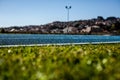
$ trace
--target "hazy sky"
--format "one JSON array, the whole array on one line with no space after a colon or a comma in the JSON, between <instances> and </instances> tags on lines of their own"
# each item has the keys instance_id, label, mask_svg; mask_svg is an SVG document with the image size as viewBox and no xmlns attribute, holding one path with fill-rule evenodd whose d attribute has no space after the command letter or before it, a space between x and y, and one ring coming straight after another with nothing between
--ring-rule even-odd
<instances>
[{"instance_id":1,"label":"hazy sky","mask_svg":"<svg viewBox=\"0 0 120 80\"><path fill-rule=\"evenodd\" d=\"M38 25L43 24L50 23L54 21L65 21L67 20L66 16L67 14L67 10L65 8L66 5L71 5L72 7L72 9L70 11L70 20L74 20L87 19L96 18L98 16L103 16L105 18L111 16L120 17L120 0L0 0L0 27L18 26L29 25Z\"/></svg>"}]
</instances>

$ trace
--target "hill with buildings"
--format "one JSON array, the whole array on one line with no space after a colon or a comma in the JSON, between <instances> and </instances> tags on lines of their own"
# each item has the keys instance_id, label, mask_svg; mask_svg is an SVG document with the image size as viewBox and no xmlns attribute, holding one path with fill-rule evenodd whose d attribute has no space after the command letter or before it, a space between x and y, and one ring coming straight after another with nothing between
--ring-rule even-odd
<instances>
[{"instance_id":1,"label":"hill with buildings","mask_svg":"<svg viewBox=\"0 0 120 80\"><path fill-rule=\"evenodd\" d=\"M114 17L107 17L105 20L102 16L98 16L97 18L86 20L79 20L75 21L63 22L57 21L43 25L37 25L21 26L13 26L5 28L0 28L0 33L24 33L39 34L104 34L102 35L106 34L115 35L120 35L120 18Z\"/></svg>"}]
</instances>

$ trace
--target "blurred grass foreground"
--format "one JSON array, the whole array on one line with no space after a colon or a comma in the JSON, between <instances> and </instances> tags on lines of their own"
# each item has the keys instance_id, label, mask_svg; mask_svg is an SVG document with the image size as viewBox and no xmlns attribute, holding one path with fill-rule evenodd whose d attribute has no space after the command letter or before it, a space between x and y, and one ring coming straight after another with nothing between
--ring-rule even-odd
<instances>
[{"instance_id":1,"label":"blurred grass foreground","mask_svg":"<svg viewBox=\"0 0 120 80\"><path fill-rule=\"evenodd\" d=\"M120 80L120 44L99 44L95 45L90 44L86 45L79 45L59 46L43 46L37 47L12 47L0 48L0 80Z\"/></svg>"}]
</instances>

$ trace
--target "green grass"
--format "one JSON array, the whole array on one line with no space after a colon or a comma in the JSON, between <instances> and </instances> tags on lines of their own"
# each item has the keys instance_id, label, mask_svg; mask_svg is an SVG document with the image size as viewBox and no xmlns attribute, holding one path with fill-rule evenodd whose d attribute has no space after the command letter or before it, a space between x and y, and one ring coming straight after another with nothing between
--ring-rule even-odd
<instances>
[{"instance_id":1,"label":"green grass","mask_svg":"<svg viewBox=\"0 0 120 80\"><path fill-rule=\"evenodd\" d=\"M61 46L52 46L32 47L16 47L4 48L0 48L0 80L120 80L120 44L99 44L97 45L81 45Z\"/></svg>"}]
</instances>

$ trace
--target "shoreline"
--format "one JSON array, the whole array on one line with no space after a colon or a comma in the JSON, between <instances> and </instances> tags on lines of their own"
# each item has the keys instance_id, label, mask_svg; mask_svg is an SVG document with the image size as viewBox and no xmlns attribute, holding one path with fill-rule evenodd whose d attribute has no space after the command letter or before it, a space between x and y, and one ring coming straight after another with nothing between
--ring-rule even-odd
<instances>
[{"instance_id":1,"label":"shoreline","mask_svg":"<svg viewBox=\"0 0 120 80\"><path fill-rule=\"evenodd\" d=\"M120 34L108 34L104 33L94 34L83 34L71 33L0 33L1 34L9 34L7 35L12 34L31 34L29 35L33 34L44 35L96 35L109 36L120 36Z\"/></svg>"},{"instance_id":2,"label":"shoreline","mask_svg":"<svg viewBox=\"0 0 120 80\"><path fill-rule=\"evenodd\" d=\"M26 47L39 46L61 46L74 45L84 45L91 44L95 45L100 44L119 44L120 42L120 41L111 41L109 42L92 42L78 43L58 43L44 44L35 44L21 45L0 45L0 48L5 47Z\"/></svg>"}]
</instances>

